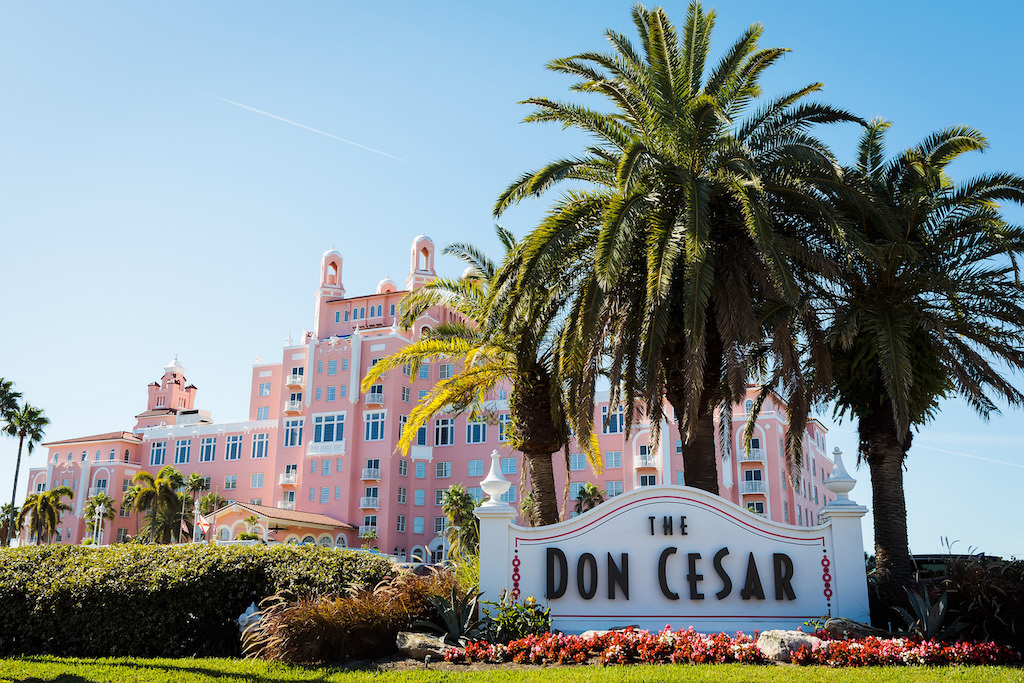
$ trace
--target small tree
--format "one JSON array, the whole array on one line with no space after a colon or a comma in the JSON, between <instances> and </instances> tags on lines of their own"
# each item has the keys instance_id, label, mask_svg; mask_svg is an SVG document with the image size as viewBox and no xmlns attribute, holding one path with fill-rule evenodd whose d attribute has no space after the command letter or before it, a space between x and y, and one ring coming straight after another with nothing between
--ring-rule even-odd
<instances>
[{"instance_id":1,"label":"small tree","mask_svg":"<svg viewBox=\"0 0 1024 683\"><path fill-rule=\"evenodd\" d=\"M588 482L581 487L578 494L575 508L576 512L580 514L589 510L604 502L604 497L600 490L595 484Z\"/></svg>"},{"instance_id":2,"label":"small tree","mask_svg":"<svg viewBox=\"0 0 1024 683\"><path fill-rule=\"evenodd\" d=\"M17 509L12 504L4 504L0 510L0 546L8 546L11 539L17 536L20 529L17 525Z\"/></svg>"},{"instance_id":3,"label":"small tree","mask_svg":"<svg viewBox=\"0 0 1024 683\"><path fill-rule=\"evenodd\" d=\"M101 529L104 521L113 521L117 513L117 504L106 491L102 491L87 499L83 512L83 516L86 523L86 528L90 539L96 535L96 511L102 505L104 509L101 521ZM102 538L102 531L100 535Z\"/></svg>"},{"instance_id":4,"label":"small tree","mask_svg":"<svg viewBox=\"0 0 1024 683\"><path fill-rule=\"evenodd\" d=\"M454 542L450 542L449 546L450 550L449 555L460 559L479 553L479 522L473 513L476 506L476 501L461 484L456 484L449 487L442 495L442 512L446 515L451 526L458 527Z\"/></svg>"}]
</instances>

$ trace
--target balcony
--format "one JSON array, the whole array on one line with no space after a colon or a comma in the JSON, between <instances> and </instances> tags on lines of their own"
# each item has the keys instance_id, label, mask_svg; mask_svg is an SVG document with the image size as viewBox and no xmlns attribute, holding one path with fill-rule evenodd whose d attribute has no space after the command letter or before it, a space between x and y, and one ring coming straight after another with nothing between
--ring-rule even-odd
<instances>
[{"instance_id":1,"label":"balcony","mask_svg":"<svg viewBox=\"0 0 1024 683\"><path fill-rule=\"evenodd\" d=\"M384 405L384 391L371 391L366 394L365 403L368 405Z\"/></svg>"},{"instance_id":2,"label":"balcony","mask_svg":"<svg viewBox=\"0 0 1024 683\"><path fill-rule=\"evenodd\" d=\"M650 468L657 467L657 456L653 453L649 453L645 455L641 454L635 455L634 463L636 468L646 467Z\"/></svg>"},{"instance_id":3,"label":"balcony","mask_svg":"<svg viewBox=\"0 0 1024 683\"><path fill-rule=\"evenodd\" d=\"M362 497L360 500L360 509L379 509L379 497Z\"/></svg>"},{"instance_id":4,"label":"balcony","mask_svg":"<svg viewBox=\"0 0 1024 683\"><path fill-rule=\"evenodd\" d=\"M88 492L88 497L90 498L100 493L108 493L108 489L105 487L91 487Z\"/></svg>"},{"instance_id":5,"label":"balcony","mask_svg":"<svg viewBox=\"0 0 1024 683\"><path fill-rule=\"evenodd\" d=\"M740 459L745 462L765 462L765 456L763 451L759 448L751 448L749 453L743 452Z\"/></svg>"},{"instance_id":6,"label":"balcony","mask_svg":"<svg viewBox=\"0 0 1024 683\"><path fill-rule=\"evenodd\" d=\"M286 382L287 386L292 387L304 387L305 382L304 375L300 374L291 374L286 378Z\"/></svg>"},{"instance_id":7,"label":"balcony","mask_svg":"<svg viewBox=\"0 0 1024 683\"><path fill-rule=\"evenodd\" d=\"M761 494L765 493L765 488L763 480L747 480L743 482L743 494Z\"/></svg>"},{"instance_id":8,"label":"balcony","mask_svg":"<svg viewBox=\"0 0 1024 683\"><path fill-rule=\"evenodd\" d=\"M329 442L310 442L307 447L307 456L322 455L343 455L345 452L345 441L341 439Z\"/></svg>"},{"instance_id":9,"label":"balcony","mask_svg":"<svg viewBox=\"0 0 1024 683\"><path fill-rule=\"evenodd\" d=\"M297 483L297 472L287 472L279 475L279 485L284 486L295 486Z\"/></svg>"},{"instance_id":10,"label":"balcony","mask_svg":"<svg viewBox=\"0 0 1024 683\"><path fill-rule=\"evenodd\" d=\"M295 501L281 501L277 503L277 508L285 510L295 510Z\"/></svg>"},{"instance_id":11,"label":"balcony","mask_svg":"<svg viewBox=\"0 0 1024 683\"><path fill-rule=\"evenodd\" d=\"M302 402L298 400L287 400L284 405L284 412L287 414L296 414L302 412Z\"/></svg>"},{"instance_id":12,"label":"balcony","mask_svg":"<svg viewBox=\"0 0 1024 683\"><path fill-rule=\"evenodd\" d=\"M381 477L379 468L363 468L362 473L361 480L372 480L379 481Z\"/></svg>"},{"instance_id":13,"label":"balcony","mask_svg":"<svg viewBox=\"0 0 1024 683\"><path fill-rule=\"evenodd\" d=\"M377 536L377 527L374 525L361 525L359 528L359 536L370 535Z\"/></svg>"}]
</instances>

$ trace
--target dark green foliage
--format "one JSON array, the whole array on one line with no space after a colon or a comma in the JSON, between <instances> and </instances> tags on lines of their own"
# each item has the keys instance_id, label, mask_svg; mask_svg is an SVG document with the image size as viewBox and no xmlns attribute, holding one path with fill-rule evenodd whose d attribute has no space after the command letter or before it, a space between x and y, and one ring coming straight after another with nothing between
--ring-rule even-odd
<instances>
[{"instance_id":1,"label":"dark green foliage","mask_svg":"<svg viewBox=\"0 0 1024 683\"><path fill-rule=\"evenodd\" d=\"M448 595L427 595L427 602L434 610L436 617L431 620L419 620L412 625L422 627L442 635L445 641L453 645L463 645L480 630L480 622L477 618L477 611L480 594L475 590L462 592L453 584Z\"/></svg>"},{"instance_id":2,"label":"dark green foliage","mask_svg":"<svg viewBox=\"0 0 1024 683\"><path fill-rule=\"evenodd\" d=\"M489 638L491 642L505 643L532 635L540 635L551 631L551 623L550 608L542 608L532 596L520 603L510 596L506 591L502 591L499 602L485 602L485 613L491 633Z\"/></svg>"},{"instance_id":3,"label":"dark green foliage","mask_svg":"<svg viewBox=\"0 0 1024 683\"><path fill-rule=\"evenodd\" d=\"M936 639L943 640L952 640L957 633L965 628L966 624L958 621L949 624L947 618L949 604L947 591L943 591L938 599L933 604L927 590L919 593L904 587L911 611L895 605L893 609L903 618L905 625L903 632L914 637L930 640Z\"/></svg>"},{"instance_id":4,"label":"dark green foliage","mask_svg":"<svg viewBox=\"0 0 1024 683\"><path fill-rule=\"evenodd\" d=\"M947 580L950 596L950 610L969 626L960 636L971 640L994 641L1024 649L1024 560L1005 561L993 558L980 557L968 559L952 559L947 562Z\"/></svg>"},{"instance_id":5,"label":"dark green foliage","mask_svg":"<svg viewBox=\"0 0 1024 683\"><path fill-rule=\"evenodd\" d=\"M309 546L269 546L221 548L203 544L162 547L125 544L101 548L68 546L28 547L0 551L0 654L37 654L111 656L233 655L239 651L239 633L235 620L252 603L285 589L303 596L337 593L349 585L373 586L392 573L389 561L369 555Z\"/></svg>"}]
</instances>

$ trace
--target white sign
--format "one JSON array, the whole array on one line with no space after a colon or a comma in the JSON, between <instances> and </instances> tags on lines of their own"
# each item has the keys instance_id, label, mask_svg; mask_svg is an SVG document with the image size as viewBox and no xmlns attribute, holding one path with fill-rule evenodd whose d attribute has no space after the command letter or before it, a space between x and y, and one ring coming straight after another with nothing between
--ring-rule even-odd
<instances>
[{"instance_id":1,"label":"white sign","mask_svg":"<svg viewBox=\"0 0 1024 683\"><path fill-rule=\"evenodd\" d=\"M500 488L501 472L494 468L482 484L492 499L475 511L481 522L481 587L485 600L496 600L502 588L523 599L531 595L551 608L554 627L571 634L590 629L633 625L655 631L669 625L678 630L693 627L700 632L750 632L772 628L795 628L812 619L839 615L860 621L869 619L860 520L867 510L842 496L824 510L819 527L798 527L772 522L702 490L678 486L645 487L616 497L571 520L550 526L531 528L511 524L515 513L487 488Z\"/></svg>"}]
</instances>

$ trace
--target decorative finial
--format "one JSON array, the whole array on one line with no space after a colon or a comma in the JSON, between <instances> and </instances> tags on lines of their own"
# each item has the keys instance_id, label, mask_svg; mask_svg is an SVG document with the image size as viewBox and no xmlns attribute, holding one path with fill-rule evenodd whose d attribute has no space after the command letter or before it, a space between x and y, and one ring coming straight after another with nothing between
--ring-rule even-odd
<instances>
[{"instance_id":1,"label":"decorative finial","mask_svg":"<svg viewBox=\"0 0 1024 683\"><path fill-rule=\"evenodd\" d=\"M837 447L835 447L832 454L834 465L831 476L824 481L825 486L836 495L836 499L828 505L846 506L849 505L855 505L855 503L849 499L848 493L856 484L856 479L850 476L843 465L842 458L842 451Z\"/></svg>"},{"instance_id":2,"label":"decorative finial","mask_svg":"<svg viewBox=\"0 0 1024 683\"><path fill-rule=\"evenodd\" d=\"M255 357L254 363L258 364L262 362L262 358L261 353L262 352L258 351Z\"/></svg>"},{"instance_id":3,"label":"decorative finial","mask_svg":"<svg viewBox=\"0 0 1024 683\"><path fill-rule=\"evenodd\" d=\"M511 482L504 476L501 470L500 457L498 450L493 450L491 456L491 466L487 476L480 483L482 489L490 499L482 503L481 507L487 508L510 507L506 502L501 501L501 496L505 494L511 486Z\"/></svg>"}]
</instances>

